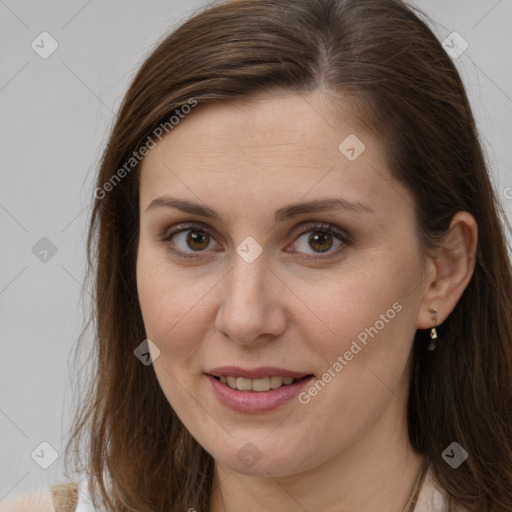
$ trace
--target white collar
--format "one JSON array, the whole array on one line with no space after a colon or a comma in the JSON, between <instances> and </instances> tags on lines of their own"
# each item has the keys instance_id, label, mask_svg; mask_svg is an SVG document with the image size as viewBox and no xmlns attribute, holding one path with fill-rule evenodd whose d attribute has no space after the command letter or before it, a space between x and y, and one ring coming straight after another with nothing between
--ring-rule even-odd
<instances>
[{"instance_id":1,"label":"white collar","mask_svg":"<svg viewBox=\"0 0 512 512\"><path fill-rule=\"evenodd\" d=\"M431 466L430 465L426 474L413 512L448 512L447 492L441 486L435 476ZM459 506L455 508L457 512L470 512L466 509Z\"/></svg>"}]
</instances>

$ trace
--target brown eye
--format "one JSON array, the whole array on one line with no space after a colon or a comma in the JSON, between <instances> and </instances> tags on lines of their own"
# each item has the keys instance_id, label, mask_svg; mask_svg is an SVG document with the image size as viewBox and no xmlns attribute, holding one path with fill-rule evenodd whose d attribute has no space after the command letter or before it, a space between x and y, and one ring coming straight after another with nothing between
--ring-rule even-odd
<instances>
[{"instance_id":1,"label":"brown eye","mask_svg":"<svg viewBox=\"0 0 512 512\"><path fill-rule=\"evenodd\" d=\"M318 231L313 234L309 236L308 242L315 251L322 252L328 251L333 245L332 235L319 231Z\"/></svg>"},{"instance_id":2,"label":"brown eye","mask_svg":"<svg viewBox=\"0 0 512 512\"><path fill-rule=\"evenodd\" d=\"M186 238L186 242L187 246L194 250L201 251L207 248L209 244L210 240L210 236L205 231L199 230L188 230L188 235Z\"/></svg>"},{"instance_id":3,"label":"brown eye","mask_svg":"<svg viewBox=\"0 0 512 512\"><path fill-rule=\"evenodd\" d=\"M343 250L346 246L350 245L350 239L348 235L334 226L327 224L309 223L301 227L297 241L292 245L296 248L290 252L310 254L309 259L316 259L327 258ZM326 253L330 251L326 256L321 256L322 253ZM333 248L338 250L329 251ZM307 255L304 259L308 259Z\"/></svg>"},{"instance_id":4,"label":"brown eye","mask_svg":"<svg viewBox=\"0 0 512 512\"><path fill-rule=\"evenodd\" d=\"M286 248L286 252L295 252L307 255L299 257L303 259L325 259L335 255L351 244L351 240L348 234L335 226L323 223L309 223L302 226L293 245L293 249ZM181 258L195 258L207 253L211 245L215 240L208 230L196 225L180 224L167 231L160 237L161 241L169 245L169 250ZM324 257L322 253L327 253ZM331 251L332 247L336 250Z\"/></svg>"},{"instance_id":5,"label":"brown eye","mask_svg":"<svg viewBox=\"0 0 512 512\"><path fill-rule=\"evenodd\" d=\"M190 228L188 229L184 229L173 231L166 236L165 241L170 241L175 246L176 246L179 252L190 253L190 251L195 252L203 252L209 247L212 237L204 230L196 228Z\"/></svg>"}]
</instances>

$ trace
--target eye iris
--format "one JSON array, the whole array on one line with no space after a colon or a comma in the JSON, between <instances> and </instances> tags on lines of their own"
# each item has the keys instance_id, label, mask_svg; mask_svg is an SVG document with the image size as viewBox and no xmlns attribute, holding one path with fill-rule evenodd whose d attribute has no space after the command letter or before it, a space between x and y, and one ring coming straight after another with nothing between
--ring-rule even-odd
<instances>
[{"instance_id":1,"label":"eye iris","mask_svg":"<svg viewBox=\"0 0 512 512\"><path fill-rule=\"evenodd\" d=\"M190 231L187 237L187 244L193 249L199 250L204 249L208 247L209 241L209 236L203 231L199 231ZM206 245L199 247L191 245L199 242L201 245L201 240L204 243L206 240Z\"/></svg>"},{"instance_id":2,"label":"eye iris","mask_svg":"<svg viewBox=\"0 0 512 512\"><path fill-rule=\"evenodd\" d=\"M317 231L312 234L309 238L309 243L312 245L310 246L316 250L318 248L314 246L317 246L320 242L320 245L327 240L330 239L330 242L327 247L321 248L317 250L320 252L324 252L329 250L332 246L332 239L331 235Z\"/></svg>"}]
</instances>

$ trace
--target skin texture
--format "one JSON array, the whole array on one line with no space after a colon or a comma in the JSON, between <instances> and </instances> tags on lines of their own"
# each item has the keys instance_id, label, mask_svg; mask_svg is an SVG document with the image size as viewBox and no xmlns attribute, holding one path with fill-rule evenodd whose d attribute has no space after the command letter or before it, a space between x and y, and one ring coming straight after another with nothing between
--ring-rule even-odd
<instances>
[{"instance_id":1,"label":"skin texture","mask_svg":"<svg viewBox=\"0 0 512 512\"><path fill-rule=\"evenodd\" d=\"M342 113L334 118L327 97L318 91L306 96L284 93L257 96L253 102L199 106L150 152L143 162L140 193L140 234L137 264L138 293L147 335L161 351L152 365L165 395L191 434L215 459L214 486L210 510L299 510L396 512L405 506L423 458L411 450L407 434L406 414L411 348L416 330L434 326L429 307L438 308L437 326L450 314L472 276L478 229L472 215L460 211L454 218L443 248L432 258L424 257L416 234L413 197L405 187L392 178L386 166L383 147L376 138L356 130ZM273 366L312 374L320 379L366 328L372 327L397 302L402 308L389 320L322 390L305 405L294 399L275 410L254 415L232 411L218 401L204 372L218 366L234 365L246 368ZM335 197L365 204L373 213L339 209L298 215L274 225L274 211L290 203ZM147 209L152 200L165 195L196 201L218 212L221 221L164 207ZM301 235L300 226L306 222L331 223L350 236L347 244L330 235L316 245L307 239L318 231L314 226ZM185 231L166 242L159 240L169 228L183 222L202 223L190 230L207 230L206 239L187 245ZM337 147L349 134L355 134L367 147L354 162L349 160ZM235 250L250 235L264 251L250 264ZM237 456L250 441L262 457L249 468ZM197 257L187 259L176 256L171 247Z\"/></svg>"}]
</instances>

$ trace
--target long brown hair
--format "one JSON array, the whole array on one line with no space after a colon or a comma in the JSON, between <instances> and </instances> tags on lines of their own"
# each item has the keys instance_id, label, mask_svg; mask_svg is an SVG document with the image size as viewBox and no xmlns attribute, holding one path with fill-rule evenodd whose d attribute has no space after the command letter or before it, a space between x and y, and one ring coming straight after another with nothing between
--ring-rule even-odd
<instances>
[{"instance_id":1,"label":"long brown hair","mask_svg":"<svg viewBox=\"0 0 512 512\"><path fill-rule=\"evenodd\" d=\"M133 351L146 338L136 288L136 260L139 224L139 162L131 160L163 124L170 131L170 117L183 111L185 105L226 101L280 88L302 95L321 88L335 96L350 98L356 122L385 141L387 163L395 178L408 186L415 199L418 231L425 254L436 245L457 211L471 212L480 227L474 275L453 312L438 329L440 341L435 352L426 351L427 331L417 331L414 342L412 378L408 406L408 431L413 448L432 462L434 474L450 496L450 506L459 503L476 512L511 512L512 506L512 275L503 225L509 226L493 190L471 108L456 67L417 9L398 0L233 0L203 9L166 37L143 63L125 96L105 150L97 178L88 237L88 277L93 272L94 309L88 325L94 323L94 374L77 412L66 450L66 463L76 456L76 468L89 474L92 496L110 510L123 511L207 511L212 483L213 459L183 427L161 390L152 367L140 363ZM442 458L442 452L455 440L470 454L466 461L454 471Z\"/></svg>"}]
</instances>

